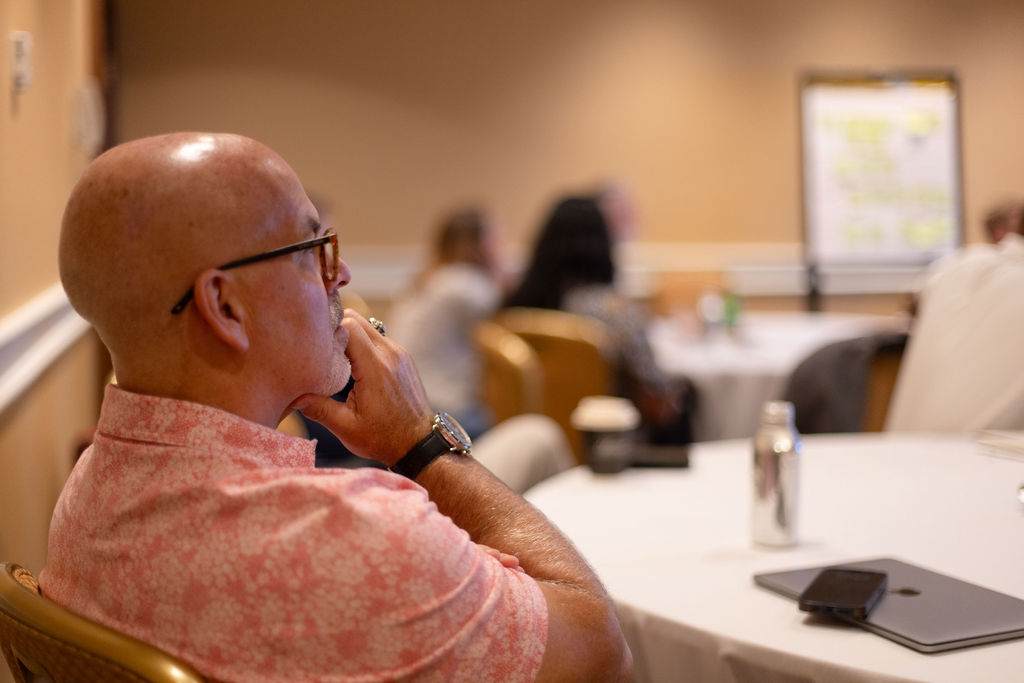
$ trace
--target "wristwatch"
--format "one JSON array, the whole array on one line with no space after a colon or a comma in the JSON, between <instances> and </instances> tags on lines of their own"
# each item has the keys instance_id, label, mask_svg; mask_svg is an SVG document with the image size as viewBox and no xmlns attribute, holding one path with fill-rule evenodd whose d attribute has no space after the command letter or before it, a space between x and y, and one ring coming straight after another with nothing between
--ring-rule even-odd
<instances>
[{"instance_id":1,"label":"wristwatch","mask_svg":"<svg viewBox=\"0 0 1024 683\"><path fill-rule=\"evenodd\" d=\"M460 423L447 412L440 412L435 415L430 433L419 442L404 456L389 468L392 471L414 480L426 466L442 455L449 453L469 455L471 451L471 439Z\"/></svg>"}]
</instances>

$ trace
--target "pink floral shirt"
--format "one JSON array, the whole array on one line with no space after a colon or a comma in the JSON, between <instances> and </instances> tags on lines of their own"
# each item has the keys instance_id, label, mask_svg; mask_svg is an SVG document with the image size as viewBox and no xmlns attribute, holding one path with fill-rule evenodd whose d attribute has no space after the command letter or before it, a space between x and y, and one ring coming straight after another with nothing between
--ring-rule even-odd
<instances>
[{"instance_id":1,"label":"pink floral shirt","mask_svg":"<svg viewBox=\"0 0 1024 683\"><path fill-rule=\"evenodd\" d=\"M444 681L533 681L540 666L547 634L547 607L537 584L521 570L507 568L434 507L423 487L382 469L314 470L314 442L295 438L208 406L132 393L110 386L106 394L95 442L75 466L56 507L50 531L47 567L41 575L42 592L68 608L174 653L212 679L228 681L367 681L401 679Z\"/></svg>"}]
</instances>

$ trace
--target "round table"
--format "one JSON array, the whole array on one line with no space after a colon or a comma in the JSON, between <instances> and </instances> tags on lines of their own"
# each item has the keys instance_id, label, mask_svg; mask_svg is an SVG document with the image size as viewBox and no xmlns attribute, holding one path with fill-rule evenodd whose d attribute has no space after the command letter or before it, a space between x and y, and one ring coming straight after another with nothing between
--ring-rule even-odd
<instances>
[{"instance_id":1,"label":"round table","mask_svg":"<svg viewBox=\"0 0 1024 683\"><path fill-rule=\"evenodd\" d=\"M1024 639L930 655L922 654L858 628L810 621L794 602L752 584L754 573L891 556L1024 599L1024 508L1015 496L1024 478L1024 458L997 454L967 437L894 434L805 436L801 467L800 544L785 550L760 549L750 543L749 520L752 483L750 439L695 444L689 469L631 469L616 475L597 475L579 466L531 488L526 497L567 533L597 570L615 601L636 662L636 680L797 681L1020 681L1024 676Z\"/></svg>"},{"instance_id":2,"label":"round table","mask_svg":"<svg viewBox=\"0 0 1024 683\"><path fill-rule=\"evenodd\" d=\"M698 389L699 403L694 425L696 441L707 441L751 436L757 426L764 401L781 397L790 374L803 359L828 343L879 332L906 330L906 321L903 317L840 313L777 312L746 312L741 317L733 334L719 328L706 336L694 336L678 319L666 318L655 319L647 332L657 365L667 374L689 378Z\"/></svg>"}]
</instances>

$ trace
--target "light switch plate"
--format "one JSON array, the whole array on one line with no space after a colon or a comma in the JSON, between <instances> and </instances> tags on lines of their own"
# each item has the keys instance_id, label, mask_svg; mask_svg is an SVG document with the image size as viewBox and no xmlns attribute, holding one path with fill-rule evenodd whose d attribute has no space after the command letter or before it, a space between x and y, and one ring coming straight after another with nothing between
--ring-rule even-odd
<instances>
[{"instance_id":1,"label":"light switch plate","mask_svg":"<svg viewBox=\"0 0 1024 683\"><path fill-rule=\"evenodd\" d=\"M10 31L10 37L12 60L12 91L21 92L28 89L32 82L33 75L32 60L32 35L26 31Z\"/></svg>"}]
</instances>

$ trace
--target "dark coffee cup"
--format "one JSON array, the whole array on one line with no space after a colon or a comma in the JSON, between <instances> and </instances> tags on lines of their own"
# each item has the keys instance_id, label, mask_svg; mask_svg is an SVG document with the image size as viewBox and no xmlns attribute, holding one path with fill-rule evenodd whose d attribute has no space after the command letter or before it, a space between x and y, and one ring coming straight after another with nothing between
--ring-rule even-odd
<instances>
[{"instance_id":1,"label":"dark coffee cup","mask_svg":"<svg viewBox=\"0 0 1024 683\"><path fill-rule=\"evenodd\" d=\"M611 396L591 396L582 398L571 416L572 425L582 434L585 461L594 473L614 473L622 471L630 465L635 447L640 418L637 409L628 399Z\"/></svg>"}]
</instances>

